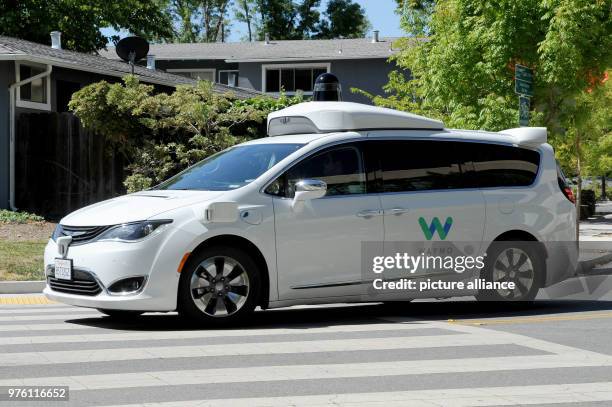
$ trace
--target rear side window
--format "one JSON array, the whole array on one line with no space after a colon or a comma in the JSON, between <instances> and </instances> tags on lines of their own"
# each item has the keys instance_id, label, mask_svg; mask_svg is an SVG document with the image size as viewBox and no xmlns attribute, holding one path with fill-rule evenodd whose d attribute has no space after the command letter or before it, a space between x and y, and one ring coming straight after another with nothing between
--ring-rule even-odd
<instances>
[{"instance_id":1,"label":"rear side window","mask_svg":"<svg viewBox=\"0 0 612 407\"><path fill-rule=\"evenodd\" d=\"M474 187L503 187L526 186L530 185L534 182L538 172L540 159L540 154L535 151L523 148L510 146L492 144L476 143L465 143L469 148L465 150L471 156L473 164L473 172L470 172L467 177L469 186Z\"/></svg>"},{"instance_id":2,"label":"rear side window","mask_svg":"<svg viewBox=\"0 0 612 407\"><path fill-rule=\"evenodd\" d=\"M383 192L395 192L451 189L462 188L459 151L462 143L450 141L436 141L404 140L402 141L384 141L379 143L379 157L382 165Z\"/></svg>"}]
</instances>

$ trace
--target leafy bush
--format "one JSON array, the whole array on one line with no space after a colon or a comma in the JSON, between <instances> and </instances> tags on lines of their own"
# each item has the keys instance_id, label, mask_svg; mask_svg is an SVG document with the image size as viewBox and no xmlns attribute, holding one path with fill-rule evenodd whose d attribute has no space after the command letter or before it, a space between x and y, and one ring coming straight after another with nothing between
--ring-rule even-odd
<instances>
[{"instance_id":1,"label":"leafy bush","mask_svg":"<svg viewBox=\"0 0 612 407\"><path fill-rule=\"evenodd\" d=\"M200 80L196 86L179 86L172 94L156 93L153 86L141 84L135 76L126 76L122 83L109 84L103 81L87 86L74 94L68 107L80 118L84 127L92 129L121 149L131 162L128 167L130 174L124 183L129 192L145 189L177 173L200 160L240 142L264 136L266 120L268 113L303 101L302 96L273 98L265 96L244 100L238 99L230 92L223 94L214 91L212 83Z\"/></svg>"},{"instance_id":2,"label":"leafy bush","mask_svg":"<svg viewBox=\"0 0 612 407\"><path fill-rule=\"evenodd\" d=\"M7 210L0 210L0 223L22 223L43 222L44 218L40 216L31 213L25 212L19 212Z\"/></svg>"}]
</instances>

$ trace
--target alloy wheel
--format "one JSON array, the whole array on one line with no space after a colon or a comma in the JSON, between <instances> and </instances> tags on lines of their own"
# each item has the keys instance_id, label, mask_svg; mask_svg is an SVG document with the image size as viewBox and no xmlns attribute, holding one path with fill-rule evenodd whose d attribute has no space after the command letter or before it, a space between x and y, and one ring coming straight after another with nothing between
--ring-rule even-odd
<instances>
[{"instance_id":1,"label":"alloy wheel","mask_svg":"<svg viewBox=\"0 0 612 407\"><path fill-rule=\"evenodd\" d=\"M191 296L198 309L207 315L214 317L227 317L239 311L247 301L250 289L249 277L243 266L233 258L226 256L216 256L207 259L200 263L192 275L190 285Z\"/></svg>"},{"instance_id":2,"label":"alloy wheel","mask_svg":"<svg viewBox=\"0 0 612 407\"><path fill-rule=\"evenodd\" d=\"M518 248L507 248L500 253L493 264L493 270L492 277L494 282L515 282L515 289L498 290L499 295L508 300L519 300L528 294L535 283L535 274L533 264L526 252Z\"/></svg>"}]
</instances>

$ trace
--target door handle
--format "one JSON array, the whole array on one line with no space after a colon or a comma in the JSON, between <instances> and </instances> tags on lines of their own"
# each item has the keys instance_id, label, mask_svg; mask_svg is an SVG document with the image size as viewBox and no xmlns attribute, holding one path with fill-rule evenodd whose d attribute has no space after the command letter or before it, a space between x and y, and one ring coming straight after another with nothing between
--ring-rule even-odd
<instances>
[{"instance_id":1,"label":"door handle","mask_svg":"<svg viewBox=\"0 0 612 407\"><path fill-rule=\"evenodd\" d=\"M366 218L370 218L376 216L378 216L382 214L382 211L380 210L365 210L358 212L356 215L359 217Z\"/></svg>"},{"instance_id":2,"label":"door handle","mask_svg":"<svg viewBox=\"0 0 612 407\"><path fill-rule=\"evenodd\" d=\"M403 214L409 212L409 209L402 208L396 207L397 208L392 208L385 211L387 215L388 214L394 215L398 216Z\"/></svg>"}]
</instances>

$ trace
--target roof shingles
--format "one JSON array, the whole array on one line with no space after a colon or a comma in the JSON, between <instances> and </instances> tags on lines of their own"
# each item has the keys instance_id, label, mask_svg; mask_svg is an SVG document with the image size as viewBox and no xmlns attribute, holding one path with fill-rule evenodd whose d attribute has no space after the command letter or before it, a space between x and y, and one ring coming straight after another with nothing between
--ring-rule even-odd
<instances>
[{"instance_id":1,"label":"roof shingles","mask_svg":"<svg viewBox=\"0 0 612 407\"><path fill-rule=\"evenodd\" d=\"M229 62L267 61L284 60L313 60L320 59L324 60L347 59L388 58L398 50L393 49L393 42L397 38L382 38L377 42L373 42L369 39L360 38L358 39L311 40L290 40L263 42L205 43L188 43L154 44L150 45L150 53L155 55L156 59L163 60L181 59L222 60ZM101 50L99 54L111 59L117 59L114 49L111 47L107 50Z\"/></svg>"},{"instance_id":2,"label":"roof shingles","mask_svg":"<svg viewBox=\"0 0 612 407\"><path fill-rule=\"evenodd\" d=\"M14 60L26 56L49 63L76 70L91 71L112 76L123 76L132 72L130 65L120 60L109 59L101 56L83 53L62 49L55 49L49 46L11 37L0 36L0 57L15 56ZM191 78L168 73L163 71L150 69L140 66L134 66L134 72L142 81L171 86L175 86L183 84L191 85L197 82ZM221 93L232 92L238 97L243 98L253 97L260 94L259 92L238 88L233 88L215 83L215 90Z\"/></svg>"}]
</instances>

